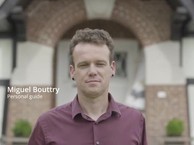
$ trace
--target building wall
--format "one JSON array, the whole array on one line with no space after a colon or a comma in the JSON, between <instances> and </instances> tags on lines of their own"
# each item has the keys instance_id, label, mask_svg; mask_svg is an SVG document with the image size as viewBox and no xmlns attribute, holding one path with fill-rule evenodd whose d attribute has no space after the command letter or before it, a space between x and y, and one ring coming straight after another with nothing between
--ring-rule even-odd
<instances>
[{"instance_id":1,"label":"building wall","mask_svg":"<svg viewBox=\"0 0 194 145\"><path fill-rule=\"evenodd\" d=\"M140 42L142 47L145 49L146 65L146 116L149 136L158 135L164 135L164 127L168 119L174 116L180 116L187 123L187 111L185 107L186 104L185 87L184 77L182 76L181 69L178 64L179 58L177 57L180 52L178 51L179 45L174 45L166 40L170 40L170 28L172 12L171 10L165 1L151 1L117 0L116 1L110 1L111 5L111 14L109 11L105 18L104 16L105 10L99 9L96 6L96 11L98 14L98 18L115 21L126 27L127 29L131 30ZM88 4L86 0L73 1L69 0L61 1L44 1L34 0L26 10L27 18L27 33L28 41L35 43L28 45L36 48L48 47L44 50L48 56L52 59L51 53L47 54L47 51L53 50L65 32L77 24L89 20L96 19L94 16L90 15L91 11L87 9L88 5L93 5L92 3ZM19 80L23 81L23 79L20 74L24 74L28 75L25 77L28 81L28 76L34 78L35 74L44 78L47 71L43 71L40 67L44 61L41 59L33 59L33 65L28 66L28 64L16 69L13 75L13 80ZM13 114L17 114L12 107L19 103L15 100L10 102L11 104L9 110L9 116L13 118L12 120L16 120L17 117L11 116ZM29 80L30 85L39 85L44 84L43 86L52 86L53 82L51 81L51 84L46 81L46 83L39 81L36 84L36 80ZM42 100L48 103L46 106L39 106L43 111L50 109L52 106L52 97L48 97L48 101ZM162 106L165 105L169 108L175 103L183 110L177 112L176 108L174 105L171 112L166 109L161 112ZM165 92L168 97L162 100L154 96L161 90ZM24 101L18 108L18 111L25 107L28 102ZM167 42L167 46L173 46L173 48L168 47L168 51L163 45L159 44L165 41ZM151 46L162 46L162 49L153 50ZM13 121L8 123L8 136L12 125ZM175 58L171 58L168 54L169 51L173 56L175 52ZM19 85L27 86L29 85L25 81ZM41 111L36 114L32 120L35 120ZM32 107L32 112L36 112L35 107ZM159 113L163 113L161 117L157 117ZM160 81L153 83L154 79L153 78ZM160 109L156 109L156 104L158 104ZM161 120L164 121L162 126L160 126ZM49 80L52 80L53 76L51 74ZM187 135L187 126L184 134ZM35 71L40 68L40 73ZM171 104L167 103L169 98ZM32 56L37 56L34 52ZM19 57L23 60L23 55ZM158 61L157 55L161 60ZM51 68L48 66L49 73ZM29 59L30 54L26 56ZM29 72L33 71L34 75ZM98 3L102 1L94 1ZM162 128L157 128L158 125ZM113 2L114 2L114 6L112 6ZM165 111L166 115L163 115Z\"/></svg>"},{"instance_id":2,"label":"building wall","mask_svg":"<svg viewBox=\"0 0 194 145\"><path fill-rule=\"evenodd\" d=\"M184 137L188 137L188 123L187 104L186 89L185 85L147 85L146 88L146 115L148 134L150 144L155 144L159 143L161 138L166 136L166 132L165 130L168 120L175 118L177 118L181 119L184 123L184 130L183 135ZM165 95L161 95L161 93L165 93Z\"/></svg>"},{"instance_id":3,"label":"building wall","mask_svg":"<svg viewBox=\"0 0 194 145\"><path fill-rule=\"evenodd\" d=\"M51 101L53 98L53 94L51 93L43 93L45 92L37 93L36 93L32 91L30 92L20 93L19 95L15 92L9 93L8 97L9 101L9 111L7 123L8 124L7 129L7 136L9 137L13 137L13 133L12 130L14 126L16 121L20 119L24 119L29 121L34 127L34 124L38 118L39 115L47 111L50 106L52 106L52 102ZM12 85L11 87L29 88L29 87L34 88L32 87L46 88L49 86L38 85L34 86L32 85L28 85L22 86L18 85L16 86ZM15 96L19 97L17 98L10 98L13 97ZM23 98L18 98L21 96L22 97L23 95Z\"/></svg>"},{"instance_id":4,"label":"building wall","mask_svg":"<svg viewBox=\"0 0 194 145\"><path fill-rule=\"evenodd\" d=\"M167 41L164 42L148 46L145 48L146 64L146 109L147 127L149 131L148 134L149 138L155 139L161 136L166 136L165 128L169 120L173 118L178 118L185 122L184 123L185 128L183 136L188 136L188 117L187 106L186 83L186 79L183 72L180 60L180 43L178 42Z\"/></svg>"},{"instance_id":5,"label":"building wall","mask_svg":"<svg viewBox=\"0 0 194 145\"><path fill-rule=\"evenodd\" d=\"M12 40L10 39L0 39L0 81L3 83L0 83L0 137L1 139L3 124L3 119L4 107L5 103L4 105L5 100L6 88L5 84L4 83L3 84L4 80L9 80L11 76L12 68Z\"/></svg>"},{"instance_id":6,"label":"building wall","mask_svg":"<svg viewBox=\"0 0 194 145\"><path fill-rule=\"evenodd\" d=\"M54 52L52 48L44 45L32 42L22 42L18 43L17 60L17 66L14 70L11 77L10 87L13 87L19 90L25 88L31 88L35 87L39 89L44 88L48 88L53 87L53 58ZM33 126L37 119L39 115L46 111L52 107L54 103L54 92L49 92L41 91L35 92L37 91L32 89L29 91L18 93L18 95L16 91L8 91L7 99L9 100L8 116L7 120L7 135L12 138L13 134L12 129L15 123L19 119L27 119Z\"/></svg>"},{"instance_id":7,"label":"building wall","mask_svg":"<svg viewBox=\"0 0 194 145\"><path fill-rule=\"evenodd\" d=\"M173 85L178 84L185 85L186 83L185 76L183 72L180 60L180 42L166 41L164 42L163 42L147 46L144 50L145 51L146 61L146 84L149 85L156 85L160 84L165 85Z\"/></svg>"},{"instance_id":8,"label":"building wall","mask_svg":"<svg viewBox=\"0 0 194 145\"><path fill-rule=\"evenodd\" d=\"M17 54L17 66L14 70L12 74L11 81L11 85L46 85L51 86L53 83L53 61L54 51L52 47L47 46L40 44L32 42L20 42L22 43L18 43Z\"/></svg>"},{"instance_id":9,"label":"building wall","mask_svg":"<svg viewBox=\"0 0 194 145\"><path fill-rule=\"evenodd\" d=\"M12 40L10 39L0 39L0 71L1 69L0 74L0 79L10 79L12 71Z\"/></svg>"},{"instance_id":10,"label":"building wall","mask_svg":"<svg viewBox=\"0 0 194 145\"><path fill-rule=\"evenodd\" d=\"M189 118L190 128L190 134L193 139L194 137L194 111L193 113L194 107L194 66L193 68L194 64L194 38L192 37L185 37L182 42L183 42L183 46L182 48L183 52L182 57L182 62L184 74L185 75L187 79L193 80L192 83L188 83L187 89L188 99ZM194 141L193 142L194 144Z\"/></svg>"},{"instance_id":11,"label":"building wall","mask_svg":"<svg viewBox=\"0 0 194 145\"><path fill-rule=\"evenodd\" d=\"M194 56L194 48L193 50L194 44L194 38L192 37L187 37L183 38L183 45L182 49L183 51L182 56L182 60L184 75L188 78L194 78L194 58L193 60Z\"/></svg>"}]
</instances>

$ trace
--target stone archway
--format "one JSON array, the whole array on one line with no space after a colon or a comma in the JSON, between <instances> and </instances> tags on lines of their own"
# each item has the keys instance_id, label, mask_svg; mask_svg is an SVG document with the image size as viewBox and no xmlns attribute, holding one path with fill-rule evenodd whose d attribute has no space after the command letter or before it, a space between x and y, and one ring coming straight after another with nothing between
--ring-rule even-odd
<instances>
[{"instance_id":1,"label":"stone archway","mask_svg":"<svg viewBox=\"0 0 194 145\"><path fill-rule=\"evenodd\" d=\"M142 60L141 56L142 50L140 47L139 42L131 32L131 31L122 25L116 22L109 20L96 19L92 20L84 21L76 25L67 31L57 46L57 53L55 57L58 59L56 61L57 65L57 69L53 69L58 73L55 76L56 81L55 86L61 88L61 92L56 96L56 105L60 105L71 101L74 96L76 91L75 89L75 85L69 77L68 68L69 59L68 61L68 52L69 49L68 44L70 40L74 34L76 30L88 27L94 29L96 28L101 29L108 31L114 40L115 50L115 54L120 55L124 53L126 55L122 58L125 58L125 68L122 70L125 74L125 76L119 76L117 75L112 79L109 90L118 102L125 103L128 105L133 105L131 104L127 104L128 102L126 101L128 97L132 98L131 94L131 90L137 80L137 76L136 74L138 71L139 65ZM137 104L140 99L136 100L134 99L135 102L132 103ZM141 108L142 112L145 109L143 104ZM144 97L142 94L141 100L144 101ZM117 65L118 68L122 65ZM121 69L116 71L121 72ZM119 63L119 61L116 62Z\"/></svg>"},{"instance_id":2,"label":"stone archway","mask_svg":"<svg viewBox=\"0 0 194 145\"><path fill-rule=\"evenodd\" d=\"M63 1L33 1L29 7L26 11L28 18L28 31L27 35L29 41L40 43L44 45L55 46L65 32L74 25L88 19L87 14L85 7L84 0L74 1L67 0ZM170 21L172 13L170 8L165 1L144 1L122 0L116 0L113 8L111 17L109 19L120 23L125 26L132 31L144 46L157 43L166 40L170 39Z\"/></svg>"}]
</instances>

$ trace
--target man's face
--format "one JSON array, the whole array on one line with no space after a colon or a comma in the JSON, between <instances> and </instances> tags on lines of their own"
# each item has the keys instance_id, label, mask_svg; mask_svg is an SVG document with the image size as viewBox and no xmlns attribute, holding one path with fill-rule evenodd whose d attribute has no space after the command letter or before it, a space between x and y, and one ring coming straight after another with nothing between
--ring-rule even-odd
<instances>
[{"instance_id":1,"label":"man's face","mask_svg":"<svg viewBox=\"0 0 194 145\"><path fill-rule=\"evenodd\" d=\"M115 63L114 61L110 63L109 58L110 52L107 46L105 45L98 45L87 43L79 43L74 49L73 55L74 65L74 66L70 65L70 73L71 77L75 79L77 87L78 93L79 94L86 96L93 97L97 96L102 95L107 92L108 92L109 84L111 78L115 73Z\"/></svg>"}]
</instances>

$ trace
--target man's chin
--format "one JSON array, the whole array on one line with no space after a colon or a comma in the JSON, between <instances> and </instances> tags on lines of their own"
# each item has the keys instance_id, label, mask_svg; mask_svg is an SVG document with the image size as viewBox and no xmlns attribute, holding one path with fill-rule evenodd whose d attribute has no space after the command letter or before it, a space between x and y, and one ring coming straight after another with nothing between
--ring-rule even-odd
<instances>
[{"instance_id":1,"label":"man's chin","mask_svg":"<svg viewBox=\"0 0 194 145\"><path fill-rule=\"evenodd\" d=\"M88 85L87 86L92 88L100 86L99 85L99 83L97 82L91 82L93 83L88 83Z\"/></svg>"},{"instance_id":2,"label":"man's chin","mask_svg":"<svg viewBox=\"0 0 194 145\"><path fill-rule=\"evenodd\" d=\"M102 94L101 91L93 89L91 89L85 92L86 96L93 98L95 98L101 95Z\"/></svg>"}]
</instances>

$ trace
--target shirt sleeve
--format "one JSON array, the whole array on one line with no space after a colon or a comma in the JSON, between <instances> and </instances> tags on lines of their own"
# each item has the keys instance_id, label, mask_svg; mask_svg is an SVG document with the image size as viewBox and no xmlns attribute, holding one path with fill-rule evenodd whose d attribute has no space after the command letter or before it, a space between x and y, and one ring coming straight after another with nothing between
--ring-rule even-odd
<instances>
[{"instance_id":1,"label":"shirt sleeve","mask_svg":"<svg viewBox=\"0 0 194 145\"><path fill-rule=\"evenodd\" d=\"M31 135L29 140L28 145L46 145L45 136L45 135L39 121L38 120Z\"/></svg>"},{"instance_id":2,"label":"shirt sleeve","mask_svg":"<svg viewBox=\"0 0 194 145\"><path fill-rule=\"evenodd\" d=\"M143 120L142 133L142 140L141 143L142 141L141 145L147 145L147 141L146 130L145 118L143 116Z\"/></svg>"}]
</instances>

